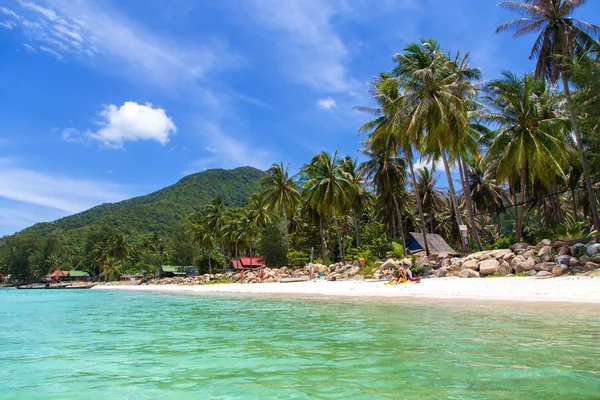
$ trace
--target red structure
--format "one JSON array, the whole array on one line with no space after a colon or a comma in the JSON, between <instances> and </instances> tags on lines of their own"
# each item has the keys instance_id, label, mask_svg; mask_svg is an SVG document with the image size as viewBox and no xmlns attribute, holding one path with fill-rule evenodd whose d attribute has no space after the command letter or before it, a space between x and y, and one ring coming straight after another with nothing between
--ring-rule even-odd
<instances>
[{"instance_id":1,"label":"red structure","mask_svg":"<svg viewBox=\"0 0 600 400\"><path fill-rule=\"evenodd\" d=\"M248 270L256 268L262 268L266 266L266 261L264 257L260 256L254 257L242 257L238 260L232 260L233 269L238 270Z\"/></svg>"}]
</instances>

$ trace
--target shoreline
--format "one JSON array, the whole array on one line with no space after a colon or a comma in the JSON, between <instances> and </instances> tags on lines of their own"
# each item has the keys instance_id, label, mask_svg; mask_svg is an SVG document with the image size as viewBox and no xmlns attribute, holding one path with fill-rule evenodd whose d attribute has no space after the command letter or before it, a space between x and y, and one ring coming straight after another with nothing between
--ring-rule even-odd
<instances>
[{"instance_id":1,"label":"shoreline","mask_svg":"<svg viewBox=\"0 0 600 400\"><path fill-rule=\"evenodd\" d=\"M97 285L91 290L120 290L182 294L222 294L279 296L330 297L358 299L367 298L376 299L433 300L437 302L467 301L476 303L499 302L538 304L592 305L600 307L600 278L580 277L563 277L548 279L541 279L517 277L503 278L469 279L449 278L424 279L419 283L408 283L394 286L386 285L384 281L320 281L289 283L235 284L192 285Z\"/></svg>"}]
</instances>

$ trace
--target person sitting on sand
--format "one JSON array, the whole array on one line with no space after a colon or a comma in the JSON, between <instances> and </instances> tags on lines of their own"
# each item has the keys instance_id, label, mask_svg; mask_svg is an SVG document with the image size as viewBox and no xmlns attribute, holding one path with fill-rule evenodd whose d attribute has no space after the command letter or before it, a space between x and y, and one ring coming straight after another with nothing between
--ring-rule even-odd
<instances>
[{"instance_id":1,"label":"person sitting on sand","mask_svg":"<svg viewBox=\"0 0 600 400\"><path fill-rule=\"evenodd\" d=\"M399 267L397 277L392 277L392 279L387 283L392 285L404 283L410 280L412 280L412 273L410 269L404 264L403 264Z\"/></svg>"}]
</instances>

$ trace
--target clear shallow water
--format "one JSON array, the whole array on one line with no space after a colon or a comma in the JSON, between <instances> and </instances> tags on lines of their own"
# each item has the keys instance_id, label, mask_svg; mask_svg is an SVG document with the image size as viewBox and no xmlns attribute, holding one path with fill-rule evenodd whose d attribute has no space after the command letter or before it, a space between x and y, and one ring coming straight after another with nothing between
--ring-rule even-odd
<instances>
[{"instance_id":1,"label":"clear shallow water","mask_svg":"<svg viewBox=\"0 0 600 400\"><path fill-rule=\"evenodd\" d=\"M191 296L128 292L88 291L4 291L0 291L0 399L319 399L589 399L600 398L600 316L597 312L565 310L550 312L527 309L488 307L425 305L351 301L215 296Z\"/></svg>"}]
</instances>

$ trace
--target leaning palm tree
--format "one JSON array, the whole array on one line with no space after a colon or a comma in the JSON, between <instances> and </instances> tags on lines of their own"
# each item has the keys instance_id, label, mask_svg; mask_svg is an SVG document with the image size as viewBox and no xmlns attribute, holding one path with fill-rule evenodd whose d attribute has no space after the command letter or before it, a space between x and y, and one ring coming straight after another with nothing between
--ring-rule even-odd
<instances>
[{"instance_id":1,"label":"leaning palm tree","mask_svg":"<svg viewBox=\"0 0 600 400\"><path fill-rule=\"evenodd\" d=\"M486 117L487 121L499 125L497 135L485 156L488 163L495 162L496 176L499 181L513 180L516 175L520 177L520 204L516 227L516 242L521 240L523 228L523 219L525 198L534 181L550 182L557 176L565 177L563 167L568 159L568 154L563 139L563 133L569 126L568 118L558 115L549 117L540 113L545 108L539 102L550 97L545 93L552 90L549 86L530 75L520 78L509 72L503 72L503 78L489 83L486 88L487 95L483 100L490 108L490 113Z\"/></svg>"},{"instance_id":2,"label":"leaning palm tree","mask_svg":"<svg viewBox=\"0 0 600 400\"><path fill-rule=\"evenodd\" d=\"M347 176L352 187L350 203L352 214L352 225L354 225L355 231L356 248L360 247L361 242L360 233L360 218L363 213L373 201L373 197L370 191L365 186L365 170L358 165L357 160L348 156L341 162L341 169Z\"/></svg>"},{"instance_id":3,"label":"leaning palm tree","mask_svg":"<svg viewBox=\"0 0 600 400\"><path fill-rule=\"evenodd\" d=\"M464 139L461 135L470 128L467 104L464 98L472 97L475 90L470 80L480 78L480 70L468 67L468 62L458 56L454 59L443 53L439 44L435 39L431 38L420 42L408 45L403 52L395 55L396 66L393 71L404 91L403 108L411 111L411 117L407 128L408 134L416 137L421 132L425 132L423 139L423 150L441 157L446 171L451 201L455 209L454 214L458 227L463 224L447 156L456 157L456 153ZM465 249L465 242L460 243Z\"/></svg>"},{"instance_id":4,"label":"leaning palm tree","mask_svg":"<svg viewBox=\"0 0 600 400\"><path fill-rule=\"evenodd\" d=\"M576 117L573 106L569 86L570 66L574 58L591 51L600 54L600 27L583 21L572 18L572 14L580 7L585 4L588 0L527 0L523 1L502 1L499 6L519 14L522 18L506 22L497 28L496 33L512 29L516 38L527 34L539 33L530 55L530 59L538 58L534 74L538 78L547 78L552 84L562 78L563 87L569 110L572 127L580 157L595 229L600 232L600 219L598 214L597 203Z\"/></svg>"},{"instance_id":5,"label":"leaning palm tree","mask_svg":"<svg viewBox=\"0 0 600 400\"><path fill-rule=\"evenodd\" d=\"M204 254L208 253L208 264L209 269L207 273L212 274L211 254L215 246L215 239L212 231L207 225L206 219L204 217L201 213L194 213L189 218L191 227L188 231L191 235L193 242L199 245Z\"/></svg>"},{"instance_id":6,"label":"leaning palm tree","mask_svg":"<svg viewBox=\"0 0 600 400\"><path fill-rule=\"evenodd\" d=\"M429 218L429 233L434 233L434 212L440 204L444 194L441 190L436 189L437 183L437 178L435 172L435 164L431 168L425 167L417 170L417 185L416 189L419 193L420 197L422 200L423 208L427 211Z\"/></svg>"},{"instance_id":7,"label":"leaning palm tree","mask_svg":"<svg viewBox=\"0 0 600 400\"><path fill-rule=\"evenodd\" d=\"M310 163L304 166L302 171L305 176L304 182L306 199L321 217L333 217L335 223L340 259L343 263L345 262L343 246L340 234L338 212L347 210L352 195L353 189L350 180L348 176L341 167L337 152L332 156L325 152L321 152L313 157Z\"/></svg>"},{"instance_id":8,"label":"leaning palm tree","mask_svg":"<svg viewBox=\"0 0 600 400\"><path fill-rule=\"evenodd\" d=\"M269 211L274 211L283 217L283 222L285 230L286 240L286 247L289 247L289 229L288 216L292 214L302 200L301 196L292 177L289 176L289 165L284 168L283 163L278 164L274 164L266 171L266 175L261 179L261 183L263 190L263 195L268 205Z\"/></svg>"}]
</instances>

